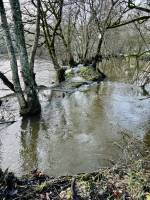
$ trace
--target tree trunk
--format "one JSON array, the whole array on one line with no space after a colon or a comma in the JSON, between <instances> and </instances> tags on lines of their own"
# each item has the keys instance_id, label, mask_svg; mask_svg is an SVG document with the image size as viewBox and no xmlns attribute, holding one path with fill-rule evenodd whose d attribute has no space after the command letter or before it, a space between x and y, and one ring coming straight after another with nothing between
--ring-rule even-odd
<instances>
[{"instance_id":1,"label":"tree trunk","mask_svg":"<svg viewBox=\"0 0 150 200\"><path fill-rule=\"evenodd\" d=\"M103 80L107 77L97 66L97 65L99 62L103 62L102 61L101 49L104 35L104 33L101 38L100 37L99 41L96 54L94 57L92 64L93 68L100 74L98 82L102 81Z\"/></svg>"},{"instance_id":2,"label":"tree trunk","mask_svg":"<svg viewBox=\"0 0 150 200\"><path fill-rule=\"evenodd\" d=\"M54 43L51 42L50 34L49 32L48 25L46 21L45 17L43 13L43 10L41 9L42 25L43 30L45 38L46 43L49 53L50 56L52 60L54 67L54 68L56 72L58 82L60 83L65 80L65 73L64 69L61 68L58 62L55 50Z\"/></svg>"},{"instance_id":3,"label":"tree trunk","mask_svg":"<svg viewBox=\"0 0 150 200\"><path fill-rule=\"evenodd\" d=\"M59 65L55 51L55 50L52 46L50 49L51 54L50 52L50 54L54 67L56 71L57 77L57 81L60 83L64 81L65 81L65 69L60 67L60 65Z\"/></svg>"},{"instance_id":4,"label":"tree trunk","mask_svg":"<svg viewBox=\"0 0 150 200\"><path fill-rule=\"evenodd\" d=\"M63 34L61 26L60 28L60 36L66 49L67 56L67 60L66 64L68 65L69 64L71 68L76 65L76 63L73 56L71 49L71 44L69 47L68 44Z\"/></svg>"},{"instance_id":5,"label":"tree trunk","mask_svg":"<svg viewBox=\"0 0 150 200\"><path fill-rule=\"evenodd\" d=\"M95 69L96 69L97 65L97 63L102 61L101 48L103 40L103 38L102 36L99 40L96 54L95 55L93 60L93 64L92 64Z\"/></svg>"},{"instance_id":6,"label":"tree trunk","mask_svg":"<svg viewBox=\"0 0 150 200\"><path fill-rule=\"evenodd\" d=\"M18 69L17 62L16 58L15 53L12 42L9 29L5 11L3 2L4 1L0 0L0 10L2 27L5 33L5 38L7 46L9 56L10 60L12 75L12 77L14 85L14 89L17 96L18 101L20 106L20 113L23 114L26 112L27 108L27 104L24 97L21 87L18 73Z\"/></svg>"},{"instance_id":7,"label":"tree trunk","mask_svg":"<svg viewBox=\"0 0 150 200\"><path fill-rule=\"evenodd\" d=\"M55 26L52 35L50 32L49 27L47 22L47 18L43 10L42 6L41 4L40 15L42 23L43 32L44 32L45 39L49 54L52 60L54 67L55 71L56 69L57 79L59 83L65 80L65 72L64 74L65 70L64 69L60 67L56 54L55 49L55 43L54 45L55 41L56 33L60 25L61 21L61 17L62 11L63 1L60 1L61 6L60 7L60 15L58 20L57 18L57 22Z\"/></svg>"},{"instance_id":8,"label":"tree trunk","mask_svg":"<svg viewBox=\"0 0 150 200\"><path fill-rule=\"evenodd\" d=\"M25 86L25 89L27 97L28 111L26 114L35 114L41 111L41 107L39 101L36 88L34 82L30 68L28 58L28 56L25 43L24 30L22 21L22 17L20 7L19 1L17 0L9 0L11 8L15 30L15 35L17 43L18 50L19 52L20 60L22 71L22 75Z\"/></svg>"},{"instance_id":9,"label":"tree trunk","mask_svg":"<svg viewBox=\"0 0 150 200\"><path fill-rule=\"evenodd\" d=\"M40 34L40 0L37 0L37 9L36 24L35 35L33 44L30 57L30 68L32 76L34 83L35 86L37 86L35 79L34 66L34 64L36 52L38 45L39 38Z\"/></svg>"}]
</instances>

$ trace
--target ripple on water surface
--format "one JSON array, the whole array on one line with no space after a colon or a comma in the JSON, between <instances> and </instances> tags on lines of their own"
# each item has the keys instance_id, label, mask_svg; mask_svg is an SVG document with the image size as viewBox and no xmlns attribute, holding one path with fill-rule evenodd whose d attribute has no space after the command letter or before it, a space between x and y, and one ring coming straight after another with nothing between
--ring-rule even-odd
<instances>
[{"instance_id":1,"label":"ripple on water surface","mask_svg":"<svg viewBox=\"0 0 150 200\"><path fill-rule=\"evenodd\" d=\"M19 118L18 121L7 128L1 130L0 145L0 159L2 168L4 169L8 167L12 170L19 174L23 174L31 170L36 167L46 171L49 175L58 175L83 172L97 169L97 168L108 165L110 160L117 160L121 156L119 151L113 144L113 142L117 142L121 137L120 132L125 131L130 134L135 134L148 141L148 136L146 136L150 127L149 128L150 116L150 99L142 101L138 100L142 97L142 91L137 87L120 83L104 82L100 86L94 85L88 88L82 88L82 90L71 94L66 94L64 98L60 92L56 95L51 95L48 91L43 95L46 95L45 99L52 99L48 101L43 100L42 107L42 114L31 119L24 119Z\"/></svg>"}]
</instances>

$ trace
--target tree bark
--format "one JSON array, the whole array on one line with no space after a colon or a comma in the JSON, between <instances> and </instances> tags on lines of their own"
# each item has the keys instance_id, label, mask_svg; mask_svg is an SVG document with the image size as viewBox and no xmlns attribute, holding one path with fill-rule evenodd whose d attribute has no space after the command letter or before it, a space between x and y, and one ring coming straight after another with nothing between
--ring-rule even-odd
<instances>
[{"instance_id":1,"label":"tree bark","mask_svg":"<svg viewBox=\"0 0 150 200\"><path fill-rule=\"evenodd\" d=\"M10 60L10 64L12 73L12 77L14 85L14 89L20 106L20 112L22 115L25 111L26 113L27 105L27 104L24 97L23 92L21 88L18 72L17 60L16 59L15 53L12 42L10 33L6 16L6 14L3 2L4 1L0 0L0 6L1 24L3 29L5 33L5 38L7 46L9 56Z\"/></svg>"},{"instance_id":2,"label":"tree bark","mask_svg":"<svg viewBox=\"0 0 150 200\"><path fill-rule=\"evenodd\" d=\"M44 12L41 4L40 14L42 23L42 26L46 43L50 57L51 57L54 67L55 71L56 69L57 79L59 83L65 80L64 69L61 68L58 61L55 50L55 39L57 32L57 31L60 26L61 21L62 17L62 14L63 0L57 2L59 2L59 11L56 15L55 11L53 13L57 21L53 29L52 35L50 32L49 27L47 21L47 17ZM54 11L55 9L52 6L52 8Z\"/></svg>"},{"instance_id":3,"label":"tree bark","mask_svg":"<svg viewBox=\"0 0 150 200\"><path fill-rule=\"evenodd\" d=\"M37 9L36 24L35 35L33 44L30 56L30 68L32 76L32 77L34 81L35 86L37 86L35 79L34 66L34 64L36 52L38 45L39 38L40 34L40 0L37 0Z\"/></svg>"},{"instance_id":4,"label":"tree bark","mask_svg":"<svg viewBox=\"0 0 150 200\"><path fill-rule=\"evenodd\" d=\"M68 62L64 63L68 65L69 64L71 68L76 65L76 63L73 56L71 49L71 43L69 46L68 43L65 38L63 34L63 32L61 26L60 27L60 36L66 49L67 57L67 61Z\"/></svg>"},{"instance_id":5,"label":"tree bark","mask_svg":"<svg viewBox=\"0 0 150 200\"><path fill-rule=\"evenodd\" d=\"M28 56L25 41L24 33L24 29L22 21L22 16L20 8L20 5L18 0L9 0L11 8L12 15L15 29L15 35L17 43L18 50L19 52L20 60L22 71L22 75L25 86L25 91L27 96L28 112L25 114L35 114L41 111L41 107L39 101L36 88L34 82L28 59Z\"/></svg>"}]
</instances>

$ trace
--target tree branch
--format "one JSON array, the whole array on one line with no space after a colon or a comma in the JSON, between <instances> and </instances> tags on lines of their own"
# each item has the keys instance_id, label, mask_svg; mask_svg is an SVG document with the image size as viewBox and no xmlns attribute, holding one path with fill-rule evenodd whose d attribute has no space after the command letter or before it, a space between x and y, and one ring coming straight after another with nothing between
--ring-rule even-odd
<instances>
[{"instance_id":1,"label":"tree branch","mask_svg":"<svg viewBox=\"0 0 150 200\"><path fill-rule=\"evenodd\" d=\"M142 24L146 19L147 21L150 17L150 16L141 16L143 17L138 17L134 19L124 22L123 22L119 24L114 24L107 27L107 29L110 29L120 27L126 25L127 25L134 22L138 22L142 21Z\"/></svg>"},{"instance_id":2,"label":"tree branch","mask_svg":"<svg viewBox=\"0 0 150 200\"><path fill-rule=\"evenodd\" d=\"M132 1L133 0L128 0L128 6L130 9L134 9L142 11L148 13L150 13L150 9L139 6L135 5Z\"/></svg>"},{"instance_id":3,"label":"tree branch","mask_svg":"<svg viewBox=\"0 0 150 200\"><path fill-rule=\"evenodd\" d=\"M0 78L7 87L14 92L15 92L14 86L2 72L0 72Z\"/></svg>"}]
</instances>

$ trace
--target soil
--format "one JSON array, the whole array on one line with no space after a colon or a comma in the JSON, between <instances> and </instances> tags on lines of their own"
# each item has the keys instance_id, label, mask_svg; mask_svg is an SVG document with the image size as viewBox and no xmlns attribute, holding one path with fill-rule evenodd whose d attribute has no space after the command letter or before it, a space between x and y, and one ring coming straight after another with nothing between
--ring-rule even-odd
<instances>
[{"instance_id":1,"label":"soil","mask_svg":"<svg viewBox=\"0 0 150 200\"><path fill-rule=\"evenodd\" d=\"M37 169L33 170L30 174L25 176L21 178L16 177L13 173L8 171L8 169L5 171L0 170L0 199L31 200L29 199L42 200L53 200L51 199L60 200L60 199L67 200L89 200L87 199L96 200L109 200L107 199L113 200L117 199L124 200L149 200L150 196L150 166L148 161L137 160L133 165L123 166L114 166L111 168L107 168L99 170L95 172L88 173L84 173L73 176L50 177L45 174L41 171Z\"/></svg>"}]
</instances>

